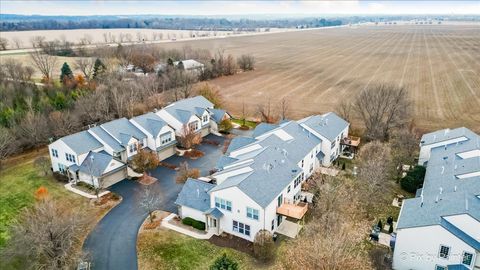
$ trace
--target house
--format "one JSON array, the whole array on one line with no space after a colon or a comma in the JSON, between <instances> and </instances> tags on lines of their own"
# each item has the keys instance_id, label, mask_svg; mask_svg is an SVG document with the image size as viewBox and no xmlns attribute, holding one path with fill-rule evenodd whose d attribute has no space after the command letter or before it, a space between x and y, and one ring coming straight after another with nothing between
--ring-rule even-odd
<instances>
[{"instance_id":1,"label":"house","mask_svg":"<svg viewBox=\"0 0 480 270\"><path fill-rule=\"evenodd\" d=\"M175 146L177 142L175 139L175 133L174 129L170 126L157 115L154 113L150 112L130 119L130 122L139 129L145 134L147 135L147 147L154 151L158 154L159 160L165 159L175 154Z\"/></svg>"},{"instance_id":2,"label":"house","mask_svg":"<svg viewBox=\"0 0 480 270\"><path fill-rule=\"evenodd\" d=\"M184 70L192 72L199 73L204 70L204 64L192 59L189 59L185 60L177 61L173 62L174 66L177 67L180 65L183 65Z\"/></svg>"},{"instance_id":3,"label":"house","mask_svg":"<svg viewBox=\"0 0 480 270\"><path fill-rule=\"evenodd\" d=\"M341 142L347 138L348 139L349 123L334 113L330 112L322 115L316 115L304 118L299 121L302 126L311 132L322 140L322 146L321 153L323 153L325 158L322 159L322 166L330 166L333 161L336 160L343 151L345 146Z\"/></svg>"},{"instance_id":4,"label":"house","mask_svg":"<svg viewBox=\"0 0 480 270\"><path fill-rule=\"evenodd\" d=\"M230 114L226 111L221 109L209 109L210 115L211 113L210 130L212 132L219 132L218 127L221 122L232 118Z\"/></svg>"},{"instance_id":5,"label":"house","mask_svg":"<svg viewBox=\"0 0 480 270\"><path fill-rule=\"evenodd\" d=\"M176 102L156 113L150 112L130 119L124 118L117 119L59 139L49 144L49 149L52 166L52 170L67 175L71 181L83 181L98 186L107 187L126 178L128 170L126 165L131 158L138 153L139 148L145 149L156 152L161 161L175 154L176 141L175 136L181 135L184 124L205 136L210 133L211 123L216 127L216 121L230 117L224 110L213 109L213 104L201 96Z\"/></svg>"},{"instance_id":6,"label":"house","mask_svg":"<svg viewBox=\"0 0 480 270\"><path fill-rule=\"evenodd\" d=\"M237 137L232 140L224 156L219 159L216 166L217 172L212 175L216 183L212 185L193 179L189 179L176 200L181 218L190 217L206 223L206 230L212 230L217 234L224 232L252 241L259 230L267 230L273 233L281 231L283 224L291 222L286 220L301 220L308 209L308 205L303 202L302 185L322 164L323 155L321 151L323 140L305 127L304 123L293 121L285 121L278 124L260 124L254 131L252 137ZM336 134L335 138L343 134Z\"/></svg>"},{"instance_id":7,"label":"house","mask_svg":"<svg viewBox=\"0 0 480 270\"><path fill-rule=\"evenodd\" d=\"M187 127L191 130L201 134L202 138L210 133L211 114L210 110L214 109L214 105L212 103L202 96L193 97L181 100L168 105L162 109L156 112L158 116L175 130L176 136L182 136L184 133L184 128Z\"/></svg>"},{"instance_id":8,"label":"house","mask_svg":"<svg viewBox=\"0 0 480 270\"><path fill-rule=\"evenodd\" d=\"M426 172L424 184L417 197L405 200L402 206L398 222L393 262L394 269L480 269L480 137L467 128L447 129L426 134L421 138L419 164L426 164Z\"/></svg>"}]
</instances>

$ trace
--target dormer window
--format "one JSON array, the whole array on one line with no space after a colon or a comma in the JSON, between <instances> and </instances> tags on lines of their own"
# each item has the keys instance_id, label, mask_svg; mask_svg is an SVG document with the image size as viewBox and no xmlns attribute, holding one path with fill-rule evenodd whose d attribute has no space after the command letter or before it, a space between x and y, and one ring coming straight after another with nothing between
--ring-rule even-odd
<instances>
[{"instance_id":1,"label":"dormer window","mask_svg":"<svg viewBox=\"0 0 480 270\"><path fill-rule=\"evenodd\" d=\"M129 153L133 153L137 151L137 145L136 144L132 144L130 145L129 146Z\"/></svg>"},{"instance_id":2,"label":"dormer window","mask_svg":"<svg viewBox=\"0 0 480 270\"><path fill-rule=\"evenodd\" d=\"M203 120L204 124L206 122L208 122L208 115L203 115Z\"/></svg>"},{"instance_id":3,"label":"dormer window","mask_svg":"<svg viewBox=\"0 0 480 270\"><path fill-rule=\"evenodd\" d=\"M198 129L198 121L194 121L194 122L189 123L189 127L191 131L194 131Z\"/></svg>"}]
</instances>

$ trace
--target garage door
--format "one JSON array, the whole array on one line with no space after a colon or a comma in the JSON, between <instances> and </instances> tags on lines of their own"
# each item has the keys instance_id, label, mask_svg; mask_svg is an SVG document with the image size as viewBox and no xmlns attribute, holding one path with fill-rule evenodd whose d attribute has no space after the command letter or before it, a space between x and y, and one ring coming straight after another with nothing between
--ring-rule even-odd
<instances>
[{"instance_id":1,"label":"garage door","mask_svg":"<svg viewBox=\"0 0 480 270\"><path fill-rule=\"evenodd\" d=\"M165 159L175 154L175 147L174 145L170 147L169 147L158 152L158 156L160 161Z\"/></svg>"},{"instance_id":2,"label":"garage door","mask_svg":"<svg viewBox=\"0 0 480 270\"><path fill-rule=\"evenodd\" d=\"M108 187L124 179L127 177L126 169L127 168L123 169L110 175L106 176L102 178L104 188Z\"/></svg>"}]
</instances>

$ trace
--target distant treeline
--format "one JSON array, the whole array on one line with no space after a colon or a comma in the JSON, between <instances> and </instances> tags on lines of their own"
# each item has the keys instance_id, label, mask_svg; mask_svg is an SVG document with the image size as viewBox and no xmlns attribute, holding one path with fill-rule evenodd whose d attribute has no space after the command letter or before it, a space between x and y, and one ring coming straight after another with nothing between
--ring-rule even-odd
<instances>
[{"instance_id":1,"label":"distant treeline","mask_svg":"<svg viewBox=\"0 0 480 270\"><path fill-rule=\"evenodd\" d=\"M79 29L99 29L122 28L174 29L179 30L206 30L229 31L237 30L250 31L254 31L259 28L309 28L342 25L342 20L338 19L310 18L277 19L269 20L262 20L240 19L233 20L222 18L188 18L178 17L174 18L154 17L117 17L112 16L104 17L88 17L44 16L34 16L2 15L2 21L0 25L0 31L44 30Z\"/></svg>"}]
</instances>

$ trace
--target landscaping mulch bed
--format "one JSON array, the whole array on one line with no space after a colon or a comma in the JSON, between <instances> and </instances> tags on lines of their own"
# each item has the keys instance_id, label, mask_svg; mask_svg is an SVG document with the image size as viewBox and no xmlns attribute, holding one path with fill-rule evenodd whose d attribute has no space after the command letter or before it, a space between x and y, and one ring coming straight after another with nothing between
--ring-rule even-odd
<instances>
[{"instance_id":1,"label":"landscaping mulch bed","mask_svg":"<svg viewBox=\"0 0 480 270\"><path fill-rule=\"evenodd\" d=\"M218 146L220 145L220 142L214 140L204 139L203 138L203 143L211 145Z\"/></svg>"},{"instance_id":2,"label":"landscaping mulch bed","mask_svg":"<svg viewBox=\"0 0 480 270\"><path fill-rule=\"evenodd\" d=\"M154 177L150 176L146 174L143 175L143 176L138 179L138 182L143 185L150 185L157 181L158 179Z\"/></svg>"},{"instance_id":3,"label":"landscaping mulch bed","mask_svg":"<svg viewBox=\"0 0 480 270\"><path fill-rule=\"evenodd\" d=\"M191 159L196 159L201 157L205 155L204 154L202 151L195 149L191 149L193 150L187 151L185 152L183 156Z\"/></svg>"},{"instance_id":4,"label":"landscaping mulch bed","mask_svg":"<svg viewBox=\"0 0 480 270\"><path fill-rule=\"evenodd\" d=\"M179 167L178 166L164 162L160 162L159 165L160 166L162 166L170 169L175 170Z\"/></svg>"},{"instance_id":5,"label":"landscaping mulch bed","mask_svg":"<svg viewBox=\"0 0 480 270\"><path fill-rule=\"evenodd\" d=\"M234 249L245 253L251 255L249 256L254 256L253 249L253 243L250 242L246 240L229 234L224 233L220 236L214 235L208 240L211 243L220 247L226 247Z\"/></svg>"},{"instance_id":6,"label":"landscaping mulch bed","mask_svg":"<svg viewBox=\"0 0 480 270\"><path fill-rule=\"evenodd\" d=\"M99 198L94 200L94 205L99 206L104 205L110 202L115 202L120 200L120 196L119 196L116 194L111 192Z\"/></svg>"}]
</instances>

